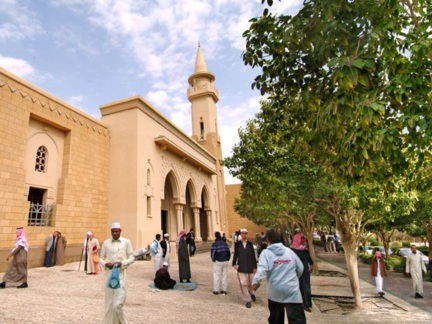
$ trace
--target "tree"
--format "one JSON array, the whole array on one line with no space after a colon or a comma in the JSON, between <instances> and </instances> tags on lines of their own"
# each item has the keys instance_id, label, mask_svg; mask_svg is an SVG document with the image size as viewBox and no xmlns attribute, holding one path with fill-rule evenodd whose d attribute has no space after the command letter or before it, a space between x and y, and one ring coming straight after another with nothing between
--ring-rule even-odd
<instances>
[{"instance_id":1,"label":"tree","mask_svg":"<svg viewBox=\"0 0 432 324\"><path fill-rule=\"evenodd\" d=\"M369 190L378 183L391 192L397 191L390 179L396 176L405 178L408 186L413 186L416 169L420 169L429 157L432 129L429 125L432 113L431 102L432 41L430 28L432 17L432 4L426 0L371 0L357 1L335 0L305 0L303 9L295 16L276 16L266 7L262 16L252 19L250 28L244 34L247 43L243 59L246 65L262 68L252 85L268 96L269 104L263 115L265 131L278 133L281 139L288 138L290 143L302 143L313 160L327 169L326 174L333 174L333 194L329 196L326 211L334 217L341 236L356 306L361 307L361 302L358 279L356 249L367 215L360 207L359 196L364 189Z\"/></svg>"},{"instance_id":2,"label":"tree","mask_svg":"<svg viewBox=\"0 0 432 324\"><path fill-rule=\"evenodd\" d=\"M361 196L361 209L367 210L368 218L373 220L366 226L366 230L375 233L380 239L383 244L387 257L389 254L391 240L396 229L400 229L404 228L412 221L409 216L415 205L418 196L417 191L411 189L410 183L405 180L406 176L393 176L389 182L392 184L390 188L386 188L386 183L377 183L365 194Z\"/></svg>"},{"instance_id":3,"label":"tree","mask_svg":"<svg viewBox=\"0 0 432 324\"><path fill-rule=\"evenodd\" d=\"M325 173L323 168L311 159L311 155L304 151L298 141L296 145L290 145L289 138L281 138L277 132L267 132L261 114L257 114L256 118L247 123L246 129L239 129L240 143L234 146L232 156L224 160L224 165L228 167L232 175L238 177L242 182L240 199L236 199L235 206L236 212L259 224L263 224L267 227L272 227L275 223L284 234L288 226L300 228L307 238L309 242L313 242L313 232L315 228L315 219L321 214L317 198L322 194L323 188L329 183L325 179ZM310 244L311 257L316 261L313 244ZM314 267L314 271L318 272L318 267ZM268 104L264 101L263 108Z\"/></svg>"}]
</instances>

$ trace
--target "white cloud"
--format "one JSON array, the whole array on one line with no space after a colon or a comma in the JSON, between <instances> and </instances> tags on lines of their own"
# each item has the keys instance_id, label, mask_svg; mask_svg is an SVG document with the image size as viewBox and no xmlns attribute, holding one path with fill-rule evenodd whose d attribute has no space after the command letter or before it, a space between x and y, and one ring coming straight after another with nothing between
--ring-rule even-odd
<instances>
[{"instance_id":1,"label":"white cloud","mask_svg":"<svg viewBox=\"0 0 432 324\"><path fill-rule=\"evenodd\" d=\"M81 95L77 95L79 96L71 96L68 100L69 103L75 106L76 105L78 105L83 102L83 96Z\"/></svg>"},{"instance_id":2,"label":"white cloud","mask_svg":"<svg viewBox=\"0 0 432 324\"><path fill-rule=\"evenodd\" d=\"M152 103L155 107L166 107L168 103L169 99L169 96L167 92L165 91L160 90L158 91L152 91L148 92L145 99Z\"/></svg>"},{"instance_id":3,"label":"white cloud","mask_svg":"<svg viewBox=\"0 0 432 324\"><path fill-rule=\"evenodd\" d=\"M0 3L0 25L0 41L15 41L33 37L36 35L44 32L38 19L26 5L22 1L6 0L2 0Z\"/></svg>"},{"instance_id":4,"label":"white cloud","mask_svg":"<svg viewBox=\"0 0 432 324\"><path fill-rule=\"evenodd\" d=\"M35 70L29 63L24 60L16 58L1 56L0 54L0 66L9 71L17 75L18 76L25 78L30 78L34 76L36 71Z\"/></svg>"}]
</instances>

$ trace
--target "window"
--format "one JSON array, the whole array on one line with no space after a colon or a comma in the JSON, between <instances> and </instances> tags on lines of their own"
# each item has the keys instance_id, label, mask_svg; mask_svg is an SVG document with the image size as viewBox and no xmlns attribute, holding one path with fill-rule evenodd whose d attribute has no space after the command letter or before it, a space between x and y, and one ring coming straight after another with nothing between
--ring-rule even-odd
<instances>
[{"instance_id":1,"label":"window","mask_svg":"<svg viewBox=\"0 0 432 324\"><path fill-rule=\"evenodd\" d=\"M151 174L150 169L147 169L147 186L151 186Z\"/></svg>"},{"instance_id":2,"label":"window","mask_svg":"<svg viewBox=\"0 0 432 324\"><path fill-rule=\"evenodd\" d=\"M47 190L38 188L30 187L28 198L28 201L30 201L30 204L28 218L28 226L52 226L53 205L44 205L44 201L46 194Z\"/></svg>"},{"instance_id":3,"label":"window","mask_svg":"<svg viewBox=\"0 0 432 324\"><path fill-rule=\"evenodd\" d=\"M47 165L47 161L48 157L47 150L45 146L40 146L37 151L36 155L35 166L35 171L39 172L46 173Z\"/></svg>"},{"instance_id":4,"label":"window","mask_svg":"<svg viewBox=\"0 0 432 324\"><path fill-rule=\"evenodd\" d=\"M200 121L200 138L203 139L204 139L204 124L201 116Z\"/></svg>"},{"instance_id":5,"label":"window","mask_svg":"<svg viewBox=\"0 0 432 324\"><path fill-rule=\"evenodd\" d=\"M149 196L147 196L147 216L151 216L151 197Z\"/></svg>"}]
</instances>

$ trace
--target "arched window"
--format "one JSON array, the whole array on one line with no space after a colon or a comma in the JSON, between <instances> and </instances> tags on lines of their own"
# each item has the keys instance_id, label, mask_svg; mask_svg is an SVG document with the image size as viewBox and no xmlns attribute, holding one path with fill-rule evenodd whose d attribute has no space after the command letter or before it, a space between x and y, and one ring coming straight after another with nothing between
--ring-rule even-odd
<instances>
[{"instance_id":1,"label":"arched window","mask_svg":"<svg viewBox=\"0 0 432 324\"><path fill-rule=\"evenodd\" d=\"M151 174L150 169L147 169L147 186L151 186Z\"/></svg>"},{"instance_id":2,"label":"arched window","mask_svg":"<svg viewBox=\"0 0 432 324\"><path fill-rule=\"evenodd\" d=\"M204 139L204 124L203 119L204 118L200 117L200 138L203 139Z\"/></svg>"},{"instance_id":3,"label":"arched window","mask_svg":"<svg viewBox=\"0 0 432 324\"><path fill-rule=\"evenodd\" d=\"M47 150L45 146L40 146L37 151L36 155L35 166L35 171L38 172L46 173L47 171L48 154Z\"/></svg>"}]
</instances>

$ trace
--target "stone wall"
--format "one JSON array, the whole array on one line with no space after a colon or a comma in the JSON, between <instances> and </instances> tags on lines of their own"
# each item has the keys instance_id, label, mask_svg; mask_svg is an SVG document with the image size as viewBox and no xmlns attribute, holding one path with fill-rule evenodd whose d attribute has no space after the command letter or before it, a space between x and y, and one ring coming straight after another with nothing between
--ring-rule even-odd
<instances>
[{"instance_id":1,"label":"stone wall","mask_svg":"<svg viewBox=\"0 0 432 324\"><path fill-rule=\"evenodd\" d=\"M248 219L241 216L235 212L234 208L234 204L235 198L240 197L240 192L241 184L234 184L230 185L226 185L227 210L229 229L228 233L225 233L228 239L232 238L231 237L232 233L242 228L246 228L249 232L248 237L252 242L255 237L255 233L265 232L265 228L262 226L256 224Z\"/></svg>"},{"instance_id":2,"label":"stone wall","mask_svg":"<svg viewBox=\"0 0 432 324\"><path fill-rule=\"evenodd\" d=\"M29 263L36 266L40 263L46 237L56 230L60 230L71 244L82 244L86 230L92 230L101 241L106 238L107 227L108 198L109 133L106 127L98 121L66 103L0 68L0 258L8 254L14 246L16 227L23 226L27 234L31 248L29 255ZM36 152L26 152L29 133L29 126L32 119L41 125L40 132L50 136L50 132L63 133L62 158L55 187L48 194L54 205L54 216L52 226L27 226L29 206L28 191L32 183L26 183L28 176L35 169L26 169L25 160ZM5 263L1 262L0 271L4 271ZM76 259L76 255L70 257Z\"/></svg>"}]
</instances>

